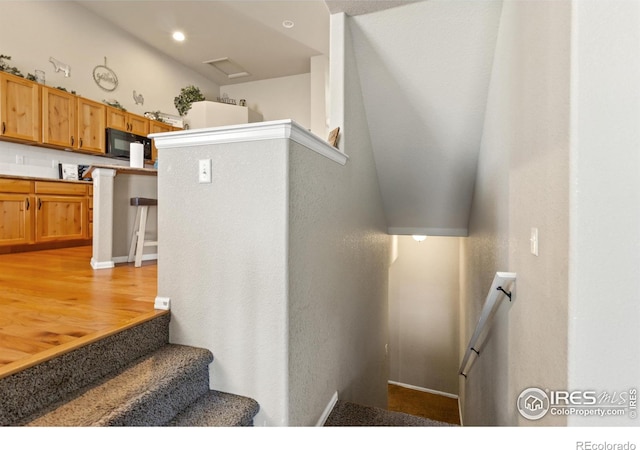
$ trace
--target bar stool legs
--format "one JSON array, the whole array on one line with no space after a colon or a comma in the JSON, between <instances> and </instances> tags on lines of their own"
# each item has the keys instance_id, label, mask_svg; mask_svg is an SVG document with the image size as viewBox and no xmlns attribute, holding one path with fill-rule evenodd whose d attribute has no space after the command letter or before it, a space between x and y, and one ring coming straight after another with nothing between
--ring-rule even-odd
<instances>
[{"instance_id":1,"label":"bar stool legs","mask_svg":"<svg viewBox=\"0 0 640 450\"><path fill-rule=\"evenodd\" d=\"M147 218L149 206L157 206L157 200L139 197L130 198L130 204L137 207L136 217L131 239L128 258L128 262L131 262L135 260L135 267L141 267L143 252L145 246L158 246L158 240L145 240Z\"/></svg>"}]
</instances>

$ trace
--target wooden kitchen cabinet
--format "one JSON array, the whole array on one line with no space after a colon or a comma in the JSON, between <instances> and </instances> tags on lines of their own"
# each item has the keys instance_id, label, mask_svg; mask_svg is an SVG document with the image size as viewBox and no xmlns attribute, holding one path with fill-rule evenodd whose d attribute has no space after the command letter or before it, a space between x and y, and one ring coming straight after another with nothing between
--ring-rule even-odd
<instances>
[{"instance_id":1,"label":"wooden kitchen cabinet","mask_svg":"<svg viewBox=\"0 0 640 450\"><path fill-rule=\"evenodd\" d=\"M65 183L42 181L35 181L36 220L35 235L36 242L88 239L89 235L88 190L87 185L80 183Z\"/></svg>"},{"instance_id":2,"label":"wooden kitchen cabinet","mask_svg":"<svg viewBox=\"0 0 640 450\"><path fill-rule=\"evenodd\" d=\"M41 133L40 124L41 111L40 106L40 85L36 83L14 75L0 72L0 136L4 139L34 142L40 142Z\"/></svg>"},{"instance_id":3,"label":"wooden kitchen cabinet","mask_svg":"<svg viewBox=\"0 0 640 450\"><path fill-rule=\"evenodd\" d=\"M77 143L78 150L100 154L104 154L106 149L106 105L80 97L77 97L77 127L79 139Z\"/></svg>"},{"instance_id":4,"label":"wooden kitchen cabinet","mask_svg":"<svg viewBox=\"0 0 640 450\"><path fill-rule=\"evenodd\" d=\"M114 128L123 131L146 137L149 133L149 121L146 117L126 112L114 107L107 106L106 119L108 129L109 128Z\"/></svg>"},{"instance_id":5,"label":"wooden kitchen cabinet","mask_svg":"<svg viewBox=\"0 0 640 450\"><path fill-rule=\"evenodd\" d=\"M157 133L174 131L176 128L166 123L161 122L154 120L149 120L149 134ZM152 160L155 161L157 160L157 149L155 145L155 140L152 139Z\"/></svg>"},{"instance_id":6,"label":"wooden kitchen cabinet","mask_svg":"<svg viewBox=\"0 0 640 450\"><path fill-rule=\"evenodd\" d=\"M33 239L33 234L32 230L34 220L33 205L32 186L31 182L23 180L4 179L0 179L0 246L29 244Z\"/></svg>"},{"instance_id":7,"label":"wooden kitchen cabinet","mask_svg":"<svg viewBox=\"0 0 640 450\"><path fill-rule=\"evenodd\" d=\"M104 154L106 147L106 105L80 97L58 89L42 86L42 143L49 146L80 151L89 153Z\"/></svg>"},{"instance_id":8,"label":"wooden kitchen cabinet","mask_svg":"<svg viewBox=\"0 0 640 450\"><path fill-rule=\"evenodd\" d=\"M76 118L77 100L75 95L58 89L42 86L42 142L45 144L65 148L72 148L76 147L78 136Z\"/></svg>"}]
</instances>

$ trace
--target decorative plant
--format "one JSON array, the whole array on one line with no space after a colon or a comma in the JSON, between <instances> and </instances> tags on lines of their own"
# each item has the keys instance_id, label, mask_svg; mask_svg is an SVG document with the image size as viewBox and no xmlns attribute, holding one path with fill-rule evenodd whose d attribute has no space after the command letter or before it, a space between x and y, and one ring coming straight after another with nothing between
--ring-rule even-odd
<instances>
[{"instance_id":1,"label":"decorative plant","mask_svg":"<svg viewBox=\"0 0 640 450\"><path fill-rule=\"evenodd\" d=\"M6 62L3 60L7 60L7 61L11 60L11 56L5 55L0 54L0 71L1 71L22 77L24 77L24 76L16 67L12 66L11 66Z\"/></svg>"},{"instance_id":2,"label":"decorative plant","mask_svg":"<svg viewBox=\"0 0 640 450\"><path fill-rule=\"evenodd\" d=\"M103 104L104 102L106 105L114 107L123 111L127 111L126 110L117 100L107 101L109 100L103 100Z\"/></svg>"},{"instance_id":3,"label":"decorative plant","mask_svg":"<svg viewBox=\"0 0 640 450\"><path fill-rule=\"evenodd\" d=\"M191 108L191 103L199 101L203 101L206 99L198 87L191 85L182 88L178 96L174 98L174 104L180 116L184 116Z\"/></svg>"}]
</instances>

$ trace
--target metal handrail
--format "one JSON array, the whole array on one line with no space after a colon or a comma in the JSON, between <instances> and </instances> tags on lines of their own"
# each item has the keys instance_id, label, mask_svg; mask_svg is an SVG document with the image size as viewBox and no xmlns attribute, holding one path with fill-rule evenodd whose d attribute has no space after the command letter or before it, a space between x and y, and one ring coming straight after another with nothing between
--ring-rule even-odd
<instances>
[{"instance_id":1,"label":"metal handrail","mask_svg":"<svg viewBox=\"0 0 640 450\"><path fill-rule=\"evenodd\" d=\"M504 296L508 297L510 302L512 299L512 292L506 290L512 282L515 282L516 277L516 273L506 272L497 272L495 276L486 299L477 324L474 332L470 340L458 373L466 378L468 374L464 373L472 353L479 357L479 352L476 348L477 341L484 330L488 320L491 316L499 299Z\"/></svg>"}]
</instances>

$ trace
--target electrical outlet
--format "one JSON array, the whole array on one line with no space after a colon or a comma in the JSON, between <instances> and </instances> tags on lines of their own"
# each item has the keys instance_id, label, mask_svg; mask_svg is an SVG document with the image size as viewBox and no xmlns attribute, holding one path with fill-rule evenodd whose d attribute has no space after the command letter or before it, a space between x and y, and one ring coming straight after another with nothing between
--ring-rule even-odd
<instances>
[{"instance_id":1,"label":"electrical outlet","mask_svg":"<svg viewBox=\"0 0 640 450\"><path fill-rule=\"evenodd\" d=\"M22 155L16 155L16 164L24 164L24 156Z\"/></svg>"},{"instance_id":2,"label":"electrical outlet","mask_svg":"<svg viewBox=\"0 0 640 450\"><path fill-rule=\"evenodd\" d=\"M203 160L199 160L199 166L198 170L199 174L199 183L212 183L211 169L212 171L211 159L205 159Z\"/></svg>"}]
</instances>

